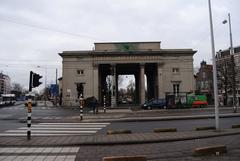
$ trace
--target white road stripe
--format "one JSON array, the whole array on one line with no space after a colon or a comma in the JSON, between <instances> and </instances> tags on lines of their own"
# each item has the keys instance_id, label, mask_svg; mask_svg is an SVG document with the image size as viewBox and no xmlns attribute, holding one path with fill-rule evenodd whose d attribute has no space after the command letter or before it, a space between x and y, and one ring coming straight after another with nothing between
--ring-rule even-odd
<instances>
[{"instance_id":1,"label":"white road stripe","mask_svg":"<svg viewBox=\"0 0 240 161\"><path fill-rule=\"evenodd\" d=\"M7 160L21 161L26 160L32 161L43 160L47 161L54 160L60 161L61 160L70 161L74 161L76 157L77 152L79 151L79 147L59 147L53 148L49 147L39 148L30 148L22 147L14 148L10 147L6 148L1 148L0 146L0 160L4 160L9 161ZM31 153L30 155L28 154Z\"/></svg>"},{"instance_id":2,"label":"white road stripe","mask_svg":"<svg viewBox=\"0 0 240 161\"><path fill-rule=\"evenodd\" d=\"M41 123L39 124L33 124L31 127L31 134L34 136L57 136L76 135L92 135L103 128L110 124L111 123ZM28 127L21 127L15 130L8 130L2 133L0 133L0 136L26 136Z\"/></svg>"},{"instance_id":3,"label":"white road stripe","mask_svg":"<svg viewBox=\"0 0 240 161\"><path fill-rule=\"evenodd\" d=\"M31 130L32 133L96 133L96 131L81 131L83 130L79 131L62 131L64 130L59 131L55 130L57 131L45 130ZM26 130L8 130L5 132L10 133L26 133Z\"/></svg>"},{"instance_id":4,"label":"white road stripe","mask_svg":"<svg viewBox=\"0 0 240 161\"><path fill-rule=\"evenodd\" d=\"M107 126L105 125L66 125L68 126L64 125L32 125L32 127L67 127L71 128L78 127L85 127L98 128L102 128Z\"/></svg>"},{"instance_id":5,"label":"white road stripe","mask_svg":"<svg viewBox=\"0 0 240 161\"><path fill-rule=\"evenodd\" d=\"M30 128L33 130L99 130L103 128L81 128L83 127L77 128L60 128L62 127L58 128L52 128L48 127L50 128L45 127L47 128L43 127L44 128L39 127L41 128L35 127ZM25 130L28 128L24 127L22 127L17 129L21 130Z\"/></svg>"},{"instance_id":6,"label":"white road stripe","mask_svg":"<svg viewBox=\"0 0 240 161\"><path fill-rule=\"evenodd\" d=\"M37 133L39 134L33 133L31 133L31 136L82 136L80 135L84 136L89 135L93 135L89 133L83 134L79 133L75 134L74 133L70 134L54 134L48 133L44 134L46 133L41 134ZM26 136L27 138L27 133L23 134L25 133L18 133L20 134L14 133L0 133L0 136Z\"/></svg>"},{"instance_id":7,"label":"white road stripe","mask_svg":"<svg viewBox=\"0 0 240 161\"><path fill-rule=\"evenodd\" d=\"M108 125L111 123L40 123L40 125L60 125L58 124L63 125Z\"/></svg>"},{"instance_id":8,"label":"white road stripe","mask_svg":"<svg viewBox=\"0 0 240 161\"><path fill-rule=\"evenodd\" d=\"M13 147L0 147L0 153L4 154L5 153L15 153L17 154L32 153L32 154L41 152L44 153L56 153L57 150L57 153L61 154L62 153L69 153L67 152L73 153L77 153L79 149L79 147L63 147L59 146L57 147L17 147L19 148Z\"/></svg>"}]
</instances>

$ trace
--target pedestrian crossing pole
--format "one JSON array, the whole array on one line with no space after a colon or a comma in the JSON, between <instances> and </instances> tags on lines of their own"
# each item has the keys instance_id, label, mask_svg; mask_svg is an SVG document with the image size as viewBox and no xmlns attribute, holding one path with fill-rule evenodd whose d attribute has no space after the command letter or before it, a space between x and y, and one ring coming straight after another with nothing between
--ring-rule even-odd
<instances>
[{"instance_id":1,"label":"pedestrian crossing pole","mask_svg":"<svg viewBox=\"0 0 240 161\"><path fill-rule=\"evenodd\" d=\"M104 113L106 113L106 98L105 94L103 99L104 107Z\"/></svg>"},{"instance_id":2,"label":"pedestrian crossing pole","mask_svg":"<svg viewBox=\"0 0 240 161\"><path fill-rule=\"evenodd\" d=\"M80 119L83 120L83 105L84 101L83 103L83 97L81 93L80 95Z\"/></svg>"},{"instance_id":3,"label":"pedestrian crossing pole","mask_svg":"<svg viewBox=\"0 0 240 161\"><path fill-rule=\"evenodd\" d=\"M28 101L28 113L27 117L28 115L27 120L27 139L30 140L31 138L31 120L32 106L32 102L30 98Z\"/></svg>"}]
</instances>

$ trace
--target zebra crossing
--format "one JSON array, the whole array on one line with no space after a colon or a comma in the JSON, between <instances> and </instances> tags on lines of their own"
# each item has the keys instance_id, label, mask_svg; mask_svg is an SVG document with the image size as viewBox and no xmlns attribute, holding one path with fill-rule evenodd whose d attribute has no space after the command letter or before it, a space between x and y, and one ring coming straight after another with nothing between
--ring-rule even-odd
<instances>
[{"instance_id":1,"label":"zebra crossing","mask_svg":"<svg viewBox=\"0 0 240 161\"><path fill-rule=\"evenodd\" d=\"M28 108L24 106L9 106L11 107L7 106L2 109L7 110L23 110ZM49 107L41 106L37 106L32 108L35 108L33 109L42 110L55 110L59 108L55 107Z\"/></svg>"},{"instance_id":2,"label":"zebra crossing","mask_svg":"<svg viewBox=\"0 0 240 161\"><path fill-rule=\"evenodd\" d=\"M0 147L0 160L3 161L49 161L74 161L76 158L76 156L80 148L78 147L62 147L58 146L60 147Z\"/></svg>"},{"instance_id":3,"label":"zebra crossing","mask_svg":"<svg viewBox=\"0 0 240 161\"><path fill-rule=\"evenodd\" d=\"M40 123L38 124L32 124L31 129L31 135L34 136L60 136L79 135L92 135L96 133L100 130L104 128L110 124L111 123ZM27 131L27 127L20 127L20 128L13 130L7 130L2 133L0 133L0 136L26 136Z\"/></svg>"}]
</instances>

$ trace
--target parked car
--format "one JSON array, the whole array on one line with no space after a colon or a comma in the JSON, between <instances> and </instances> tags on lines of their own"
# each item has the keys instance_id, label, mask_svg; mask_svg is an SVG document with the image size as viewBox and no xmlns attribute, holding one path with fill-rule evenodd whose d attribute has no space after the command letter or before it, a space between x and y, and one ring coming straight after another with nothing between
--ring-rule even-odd
<instances>
[{"instance_id":1,"label":"parked car","mask_svg":"<svg viewBox=\"0 0 240 161\"><path fill-rule=\"evenodd\" d=\"M142 106L143 109L147 109L158 108L166 108L166 100L163 98L154 98L150 100L145 102Z\"/></svg>"}]
</instances>

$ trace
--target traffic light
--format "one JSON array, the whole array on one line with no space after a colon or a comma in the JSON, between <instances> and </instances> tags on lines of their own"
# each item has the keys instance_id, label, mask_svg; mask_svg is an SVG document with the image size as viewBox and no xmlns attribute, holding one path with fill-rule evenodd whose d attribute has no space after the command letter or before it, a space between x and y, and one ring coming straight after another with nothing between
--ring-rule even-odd
<instances>
[{"instance_id":1,"label":"traffic light","mask_svg":"<svg viewBox=\"0 0 240 161\"><path fill-rule=\"evenodd\" d=\"M32 88L38 87L41 83L42 85L42 82L39 82L39 78L40 79L43 77L38 74L31 71L30 70L30 74L29 87L29 91L32 91Z\"/></svg>"},{"instance_id":2,"label":"traffic light","mask_svg":"<svg viewBox=\"0 0 240 161\"><path fill-rule=\"evenodd\" d=\"M38 74L34 73L33 74L33 81L32 85L33 89L34 87L38 87L41 83L42 85L42 82L39 82L39 78L40 79L43 77Z\"/></svg>"}]
</instances>

